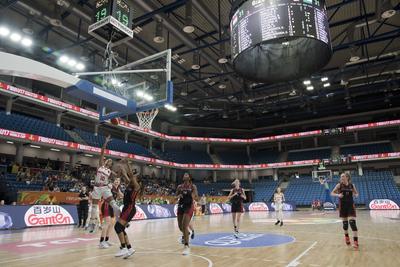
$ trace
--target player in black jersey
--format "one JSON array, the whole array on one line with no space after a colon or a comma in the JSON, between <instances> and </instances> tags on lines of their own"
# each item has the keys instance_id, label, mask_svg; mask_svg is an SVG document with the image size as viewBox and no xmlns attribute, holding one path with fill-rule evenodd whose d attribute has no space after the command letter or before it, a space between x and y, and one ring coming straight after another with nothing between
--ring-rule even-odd
<instances>
[{"instance_id":1,"label":"player in black jersey","mask_svg":"<svg viewBox=\"0 0 400 267\"><path fill-rule=\"evenodd\" d=\"M186 255L190 254L189 241L189 230L188 228L194 212L194 202L198 197L197 187L191 182L191 178L189 174L185 173L183 177L183 183L178 186L176 191L176 195L178 199L178 209L177 216L178 224L179 228L183 235L184 243L184 250L182 254Z\"/></svg>"},{"instance_id":2,"label":"player in black jersey","mask_svg":"<svg viewBox=\"0 0 400 267\"><path fill-rule=\"evenodd\" d=\"M349 224L353 232L353 236L354 242L353 247L357 249L358 247L358 231L355 218L356 218L356 214L354 202L353 197L358 197L358 192L355 187L352 183L350 174L346 173L342 173L340 178L340 182L336 185L331 194L333 196L339 197L339 214L343 221L343 226L345 237L345 241L347 245L351 244L348 232Z\"/></svg>"},{"instance_id":3,"label":"player in black jersey","mask_svg":"<svg viewBox=\"0 0 400 267\"><path fill-rule=\"evenodd\" d=\"M243 201L246 200L246 196L244 191L240 186L240 181L236 178L233 183L234 187L230 192L228 198L230 200L232 207L231 209L234 228L234 234L236 238L238 238L240 225L240 220L241 216L244 211L243 205Z\"/></svg>"},{"instance_id":4,"label":"player in black jersey","mask_svg":"<svg viewBox=\"0 0 400 267\"><path fill-rule=\"evenodd\" d=\"M119 239L121 244L120 249L115 256L118 257L122 257L125 259L131 256L135 251L131 246L131 245L126 232L125 233L125 229L129 223L133 218L136 212L135 204L136 198L140 193L141 189L140 185L138 182L138 175L132 171L130 164L127 160L122 160L120 167L120 174L126 186L123 198L123 208L119 218L114 227Z\"/></svg>"}]
</instances>

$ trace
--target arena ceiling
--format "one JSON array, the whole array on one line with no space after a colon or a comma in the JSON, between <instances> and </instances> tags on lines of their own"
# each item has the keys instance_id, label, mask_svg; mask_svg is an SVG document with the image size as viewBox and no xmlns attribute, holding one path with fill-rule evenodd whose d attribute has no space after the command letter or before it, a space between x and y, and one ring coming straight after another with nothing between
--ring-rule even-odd
<instances>
[{"instance_id":1,"label":"arena ceiling","mask_svg":"<svg viewBox=\"0 0 400 267\"><path fill-rule=\"evenodd\" d=\"M165 111L158 116L158 122L167 121L173 124L208 127L244 128L248 129L340 115L352 114L370 111L382 111L381 116L396 116L395 109L400 107L400 0L326 0L334 54L329 64L322 70L309 78L329 77L330 87L317 86L314 91L306 91L301 79L277 84L259 84L244 80L235 74L230 63L219 64L218 60L221 56L221 44L225 45L226 57L230 58L229 35L229 15L233 0L193 0L193 17L194 33L189 34L184 32L186 0L132 0L134 8L134 27L140 31L134 38L116 48L121 65L169 48L180 57L173 63L173 78L175 85L175 105L179 108L177 113ZM32 37L37 45L30 51L11 46L4 42L0 44L3 50L31 57L49 64L54 64L54 52L66 52L84 58L88 71L101 70L103 52L105 44L88 35L87 30L92 21L94 0L39 0L33 1L1 0L1 23L7 23L19 28L32 30ZM397 12L395 16L385 20L381 16L382 10L378 10L378 2L386 2ZM165 41L160 44L153 42L156 22L161 20L163 24ZM199 53L201 59L200 70L191 69L194 53ZM350 56L361 57L357 62L349 62Z\"/></svg>"}]
</instances>

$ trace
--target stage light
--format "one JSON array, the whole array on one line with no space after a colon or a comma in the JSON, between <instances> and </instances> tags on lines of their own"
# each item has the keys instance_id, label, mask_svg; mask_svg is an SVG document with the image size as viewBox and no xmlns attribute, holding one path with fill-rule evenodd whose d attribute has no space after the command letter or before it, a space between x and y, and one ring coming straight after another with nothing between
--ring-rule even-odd
<instances>
[{"instance_id":1,"label":"stage light","mask_svg":"<svg viewBox=\"0 0 400 267\"><path fill-rule=\"evenodd\" d=\"M331 84L330 83L327 83L323 84L323 88L324 86L325 88L330 86Z\"/></svg>"},{"instance_id":2,"label":"stage light","mask_svg":"<svg viewBox=\"0 0 400 267\"><path fill-rule=\"evenodd\" d=\"M329 80L329 78L327 77L322 77L321 80L323 82L325 82Z\"/></svg>"},{"instance_id":3,"label":"stage light","mask_svg":"<svg viewBox=\"0 0 400 267\"><path fill-rule=\"evenodd\" d=\"M72 67L76 66L77 62L73 59L70 59L67 64L68 64L68 66Z\"/></svg>"},{"instance_id":4,"label":"stage light","mask_svg":"<svg viewBox=\"0 0 400 267\"><path fill-rule=\"evenodd\" d=\"M14 42L19 42L22 38L23 37L19 34L17 33L13 33L10 35L10 39Z\"/></svg>"},{"instance_id":5,"label":"stage light","mask_svg":"<svg viewBox=\"0 0 400 267\"><path fill-rule=\"evenodd\" d=\"M314 90L314 87L310 85L311 86L307 86L306 88L309 92L310 91Z\"/></svg>"},{"instance_id":6,"label":"stage light","mask_svg":"<svg viewBox=\"0 0 400 267\"><path fill-rule=\"evenodd\" d=\"M6 37L7 36L10 34L10 30L6 27L5 26L1 26L0 29L0 36Z\"/></svg>"},{"instance_id":7,"label":"stage light","mask_svg":"<svg viewBox=\"0 0 400 267\"><path fill-rule=\"evenodd\" d=\"M85 65L81 63L79 63L76 65L76 69L80 71L84 70L85 69Z\"/></svg>"},{"instance_id":8,"label":"stage light","mask_svg":"<svg viewBox=\"0 0 400 267\"><path fill-rule=\"evenodd\" d=\"M69 57L68 57L64 55L60 57L59 60L60 62L65 64L66 63L69 61Z\"/></svg>"},{"instance_id":9,"label":"stage light","mask_svg":"<svg viewBox=\"0 0 400 267\"><path fill-rule=\"evenodd\" d=\"M302 84L307 85L311 85L311 81L310 80L306 80L302 82L304 83Z\"/></svg>"},{"instance_id":10,"label":"stage light","mask_svg":"<svg viewBox=\"0 0 400 267\"><path fill-rule=\"evenodd\" d=\"M26 37L22 39L21 44L26 47L30 47L33 43L33 42L30 38L26 38Z\"/></svg>"}]
</instances>

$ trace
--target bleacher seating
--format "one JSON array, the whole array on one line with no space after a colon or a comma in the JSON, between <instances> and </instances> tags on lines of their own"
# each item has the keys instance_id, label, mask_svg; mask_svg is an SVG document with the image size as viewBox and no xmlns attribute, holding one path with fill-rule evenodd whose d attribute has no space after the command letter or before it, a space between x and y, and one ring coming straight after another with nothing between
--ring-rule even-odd
<instances>
[{"instance_id":1,"label":"bleacher seating","mask_svg":"<svg viewBox=\"0 0 400 267\"><path fill-rule=\"evenodd\" d=\"M298 161L303 160L322 159L327 159L331 158L331 149L327 148L323 149L317 149L313 150L299 151L289 152L288 155L288 161Z\"/></svg>"},{"instance_id":2,"label":"bleacher seating","mask_svg":"<svg viewBox=\"0 0 400 267\"><path fill-rule=\"evenodd\" d=\"M269 180L262 180L264 181L259 181L254 183L254 201L267 201L269 202L272 198L277 187L278 187L279 181Z\"/></svg>"},{"instance_id":3,"label":"bleacher seating","mask_svg":"<svg viewBox=\"0 0 400 267\"><path fill-rule=\"evenodd\" d=\"M375 154L389 152L393 152L393 148L390 142L384 142L386 143L368 144L357 145L351 146L341 147L340 152L340 154L347 156L348 155L360 155Z\"/></svg>"},{"instance_id":4,"label":"bleacher seating","mask_svg":"<svg viewBox=\"0 0 400 267\"><path fill-rule=\"evenodd\" d=\"M211 158L207 152L203 151L183 151L173 150L169 149L164 152L163 152L159 150L153 149L156 155L157 155L164 160L180 163L185 164L213 164L213 162Z\"/></svg>"},{"instance_id":5,"label":"bleacher seating","mask_svg":"<svg viewBox=\"0 0 400 267\"><path fill-rule=\"evenodd\" d=\"M17 114L13 114L8 115L4 112L0 110L0 128L16 131L20 132L33 134L65 141L73 141L71 137L65 132L63 128L57 126L56 124L33 118Z\"/></svg>"},{"instance_id":6,"label":"bleacher seating","mask_svg":"<svg viewBox=\"0 0 400 267\"><path fill-rule=\"evenodd\" d=\"M238 165L249 164L249 159L246 153L247 152L228 151L223 151L225 152L221 152L217 153L218 156L222 164Z\"/></svg>"},{"instance_id":7,"label":"bleacher seating","mask_svg":"<svg viewBox=\"0 0 400 267\"><path fill-rule=\"evenodd\" d=\"M251 155L251 163L254 164L270 163L274 163L278 162L279 158L279 152L275 151L271 151L261 150L260 151L252 152Z\"/></svg>"},{"instance_id":8,"label":"bleacher seating","mask_svg":"<svg viewBox=\"0 0 400 267\"><path fill-rule=\"evenodd\" d=\"M366 171L363 176L353 175L352 180L359 193L359 197L355 199L355 204L368 204L367 201L373 199L400 199L400 192L395 183L392 172L388 171L378 171L376 172ZM291 201L296 202L297 205L310 205L313 200L318 199L324 201L325 199L324 187L319 183L312 182L311 176L302 176L298 179L292 179L284 193L287 201ZM340 177L333 177L333 181L328 184L330 184L330 188L332 191L334 187L338 182ZM337 203L339 199L335 198L334 201Z\"/></svg>"},{"instance_id":9,"label":"bleacher seating","mask_svg":"<svg viewBox=\"0 0 400 267\"><path fill-rule=\"evenodd\" d=\"M150 153L147 149L142 146L138 144L132 143L126 143L122 140L117 138L112 138L112 139L107 147L108 149L127 153L131 153L147 157L154 157L154 155ZM92 133L90 133L80 129L76 129L74 130L88 145L98 147L102 147L105 141L105 137L104 136L99 134L96 136Z\"/></svg>"}]
</instances>

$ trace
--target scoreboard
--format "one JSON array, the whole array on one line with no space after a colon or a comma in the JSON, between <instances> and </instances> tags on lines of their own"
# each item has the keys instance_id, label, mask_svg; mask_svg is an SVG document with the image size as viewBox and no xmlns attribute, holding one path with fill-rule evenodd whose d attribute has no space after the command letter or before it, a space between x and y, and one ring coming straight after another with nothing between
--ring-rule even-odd
<instances>
[{"instance_id":1,"label":"scoreboard","mask_svg":"<svg viewBox=\"0 0 400 267\"><path fill-rule=\"evenodd\" d=\"M330 46L329 26L325 7L324 0L248 0L239 7L234 14L231 20L231 40L232 58L233 60L243 51L258 44L276 39L283 38L305 37L317 39Z\"/></svg>"},{"instance_id":2,"label":"scoreboard","mask_svg":"<svg viewBox=\"0 0 400 267\"><path fill-rule=\"evenodd\" d=\"M128 0L98 0L95 2L94 23L89 26L89 33L99 38L99 37L108 40L113 38L113 42L122 39L123 39L127 36L132 39L133 35L132 26L132 21L133 15L132 6Z\"/></svg>"}]
</instances>

